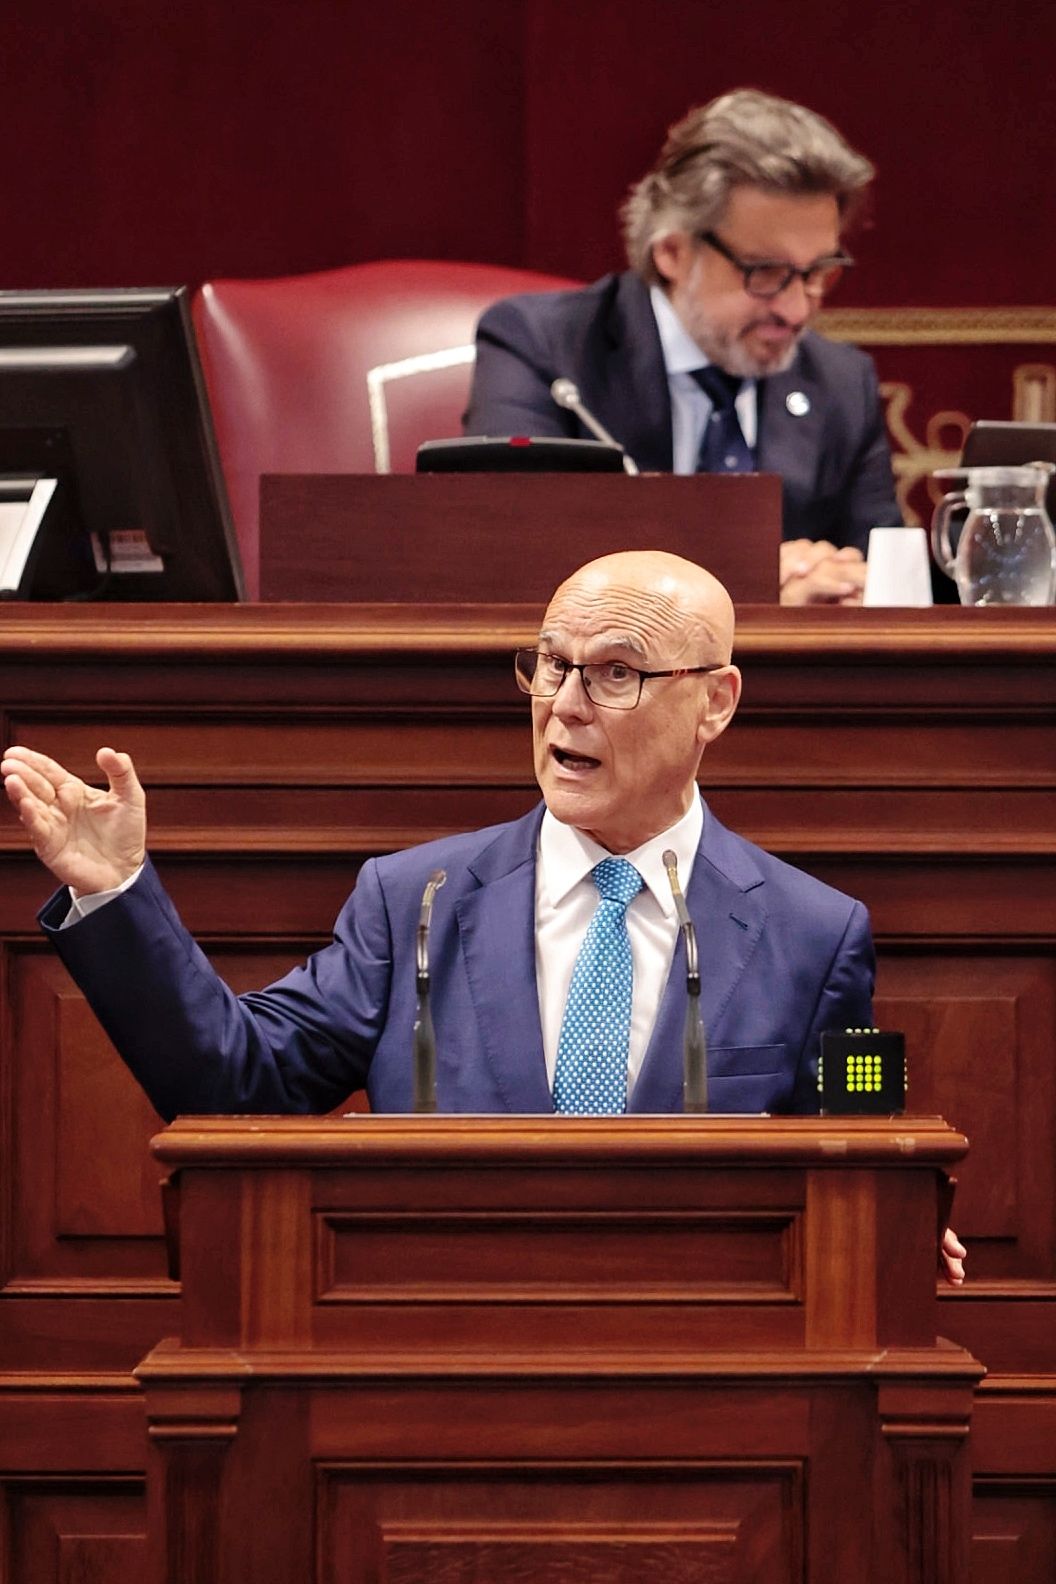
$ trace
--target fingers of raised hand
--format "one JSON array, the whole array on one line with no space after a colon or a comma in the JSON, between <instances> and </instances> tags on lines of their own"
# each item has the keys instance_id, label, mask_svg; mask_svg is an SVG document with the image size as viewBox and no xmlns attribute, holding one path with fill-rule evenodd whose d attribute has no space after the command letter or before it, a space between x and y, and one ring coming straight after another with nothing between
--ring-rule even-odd
<instances>
[{"instance_id":1,"label":"fingers of raised hand","mask_svg":"<svg viewBox=\"0 0 1056 1584\"><path fill-rule=\"evenodd\" d=\"M104 746L96 754L96 761L99 767L107 777L110 792L117 798L132 805L146 801L131 756Z\"/></svg>"},{"instance_id":2,"label":"fingers of raised hand","mask_svg":"<svg viewBox=\"0 0 1056 1584\"><path fill-rule=\"evenodd\" d=\"M16 766L45 776L53 782L65 778L68 772L56 761L48 756L30 748L19 745L13 745L4 751L3 760L5 766L10 762Z\"/></svg>"},{"instance_id":3,"label":"fingers of raised hand","mask_svg":"<svg viewBox=\"0 0 1056 1584\"><path fill-rule=\"evenodd\" d=\"M67 827L66 817L53 798L42 799L26 786L22 776L8 773L5 778L6 791L34 848L44 860L57 843L64 840Z\"/></svg>"},{"instance_id":4,"label":"fingers of raised hand","mask_svg":"<svg viewBox=\"0 0 1056 1584\"><path fill-rule=\"evenodd\" d=\"M13 775L19 779L28 792L45 804L50 804L64 784L76 781L62 765L46 756L26 748L14 747L5 752L2 763L2 772L7 780Z\"/></svg>"},{"instance_id":5,"label":"fingers of raised hand","mask_svg":"<svg viewBox=\"0 0 1056 1584\"><path fill-rule=\"evenodd\" d=\"M28 787L22 775L7 768L7 761L5 761L3 770L5 790L10 801L24 824L28 824L31 819L36 817L36 812L39 807L43 813L43 808Z\"/></svg>"}]
</instances>

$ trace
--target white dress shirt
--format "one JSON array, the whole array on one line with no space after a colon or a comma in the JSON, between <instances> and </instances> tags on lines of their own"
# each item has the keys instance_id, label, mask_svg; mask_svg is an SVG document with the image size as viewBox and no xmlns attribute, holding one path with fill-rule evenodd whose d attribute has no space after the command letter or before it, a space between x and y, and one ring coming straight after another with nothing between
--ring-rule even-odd
<instances>
[{"instance_id":1,"label":"white dress shirt","mask_svg":"<svg viewBox=\"0 0 1056 1584\"><path fill-rule=\"evenodd\" d=\"M708 360L683 325L662 287L654 285L650 289L650 296L659 334L671 399L673 451L673 473L685 475L694 473L704 431L712 410L711 401L689 372L708 365ZM746 443L753 450L756 444L758 425L756 380L745 379L736 398L735 406Z\"/></svg>"},{"instance_id":2,"label":"white dress shirt","mask_svg":"<svg viewBox=\"0 0 1056 1584\"><path fill-rule=\"evenodd\" d=\"M552 1088L561 1027L575 961L599 897L591 872L602 859L613 856L584 833L555 819L547 810L541 823L536 874L536 974L547 1077ZM669 847L676 853L681 888L687 890L703 827L703 805L696 795L689 810L674 826L632 851L622 855L641 873L645 885L627 908L627 924L634 969L628 1088L630 1092L644 1060L671 965L678 934L678 921L661 853Z\"/></svg>"}]
</instances>

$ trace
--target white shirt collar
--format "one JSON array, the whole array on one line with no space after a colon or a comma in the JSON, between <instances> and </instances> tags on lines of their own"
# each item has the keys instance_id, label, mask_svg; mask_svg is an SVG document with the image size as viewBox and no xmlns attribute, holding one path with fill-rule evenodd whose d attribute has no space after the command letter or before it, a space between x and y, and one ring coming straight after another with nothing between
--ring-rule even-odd
<instances>
[{"instance_id":1,"label":"white shirt collar","mask_svg":"<svg viewBox=\"0 0 1056 1584\"><path fill-rule=\"evenodd\" d=\"M546 809L540 828L538 860L540 880L550 906L557 906L575 886L589 876L597 863L612 855L585 833L572 826L560 822ZM663 852L669 848L675 852L680 882L684 891L688 889L693 863L701 840L704 812L699 795L693 798L689 809L672 827L652 838L633 851L621 855L635 866L665 917L675 917L674 902L662 859Z\"/></svg>"},{"instance_id":2,"label":"white shirt collar","mask_svg":"<svg viewBox=\"0 0 1056 1584\"><path fill-rule=\"evenodd\" d=\"M650 298L659 335L665 368L668 375L686 374L709 365L710 361L684 326L663 289L655 284L650 287ZM750 378L744 378L741 390L754 389L756 381Z\"/></svg>"},{"instance_id":3,"label":"white shirt collar","mask_svg":"<svg viewBox=\"0 0 1056 1584\"><path fill-rule=\"evenodd\" d=\"M707 365L708 361L698 345L685 328L663 289L655 284L650 287L650 298L657 325L666 372L670 375L689 372Z\"/></svg>"},{"instance_id":4,"label":"white shirt collar","mask_svg":"<svg viewBox=\"0 0 1056 1584\"><path fill-rule=\"evenodd\" d=\"M708 360L683 325L665 292L658 285L650 286L650 299L659 335L671 399L673 458L675 473L694 473L704 427L712 404L692 375L693 371L708 365ZM757 380L746 378L742 382L735 404L743 435L748 445L755 447L758 436Z\"/></svg>"}]
</instances>

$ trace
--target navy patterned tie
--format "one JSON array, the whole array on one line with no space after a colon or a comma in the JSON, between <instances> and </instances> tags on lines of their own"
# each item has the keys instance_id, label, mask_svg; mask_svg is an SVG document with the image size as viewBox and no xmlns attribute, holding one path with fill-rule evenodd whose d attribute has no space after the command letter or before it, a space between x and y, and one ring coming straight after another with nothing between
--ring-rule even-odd
<instances>
[{"instance_id":1,"label":"navy patterned tie","mask_svg":"<svg viewBox=\"0 0 1056 1584\"><path fill-rule=\"evenodd\" d=\"M749 472L755 469L754 456L745 439L735 407L735 401L743 380L713 365L691 371L692 377L712 402L712 408L702 437L695 472Z\"/></svg>"},{"instance_id":2,"label":"navy patterned tie","mask_svg":"<svg viewBox=\"0 0 1056 1584\"><path fill-rule=\"evenodd\" d=\"M643 886L641 874L625 859L606 858L591 871L600 899L586 932L573 971L558 1045L553 1093L555 1111L574 1114L617 1114L626 1110L627 1072L633 989L633 963L626 923L626 907Z\"/></svg>"}]
</instances>

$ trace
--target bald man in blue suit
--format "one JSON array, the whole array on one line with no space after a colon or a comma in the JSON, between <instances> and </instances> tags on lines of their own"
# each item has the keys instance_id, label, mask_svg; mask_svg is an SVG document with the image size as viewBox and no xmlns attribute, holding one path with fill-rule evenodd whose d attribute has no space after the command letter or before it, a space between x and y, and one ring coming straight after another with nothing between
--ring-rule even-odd
<instances>
[{"instance_id":1,"label":"bald man in blue suit","mask_svg":"<svg viewBox=\"0 0 1056 1584\"><path fill-rule=\"evenodd\" d=\"M816 1067L821 1031L869 1024L874 955L864 906L783 863L723 827L701 800L696 778L703 753L728 725L740 700L741 676L732 662L733 608L725 589L701 567L657 551L604 557L576 573L554 594L536 647L517 656L517 680L531 698L535 769L544 804L519 820L367 862L337 922L332 943L268 989L238 997L223 984L181 923L145 853L145 798L128 755L106 748L97 755L108 789L93 789L35 750L12 747L2 759L6 788L38 853L64 887L43 909L42 924L118 1049L160 1112L324 1112L362 1085L379 1112L411 1109L416 929L423 887L436 868L447 872L432 918L431 959L439 1109L455 1112L549 1113L571 970L598 897L591 875L599 860L618 854L639 869L644 885L626 911L635 976L624 1105L632 1113L680 1110L686 963L662 855L674 850L699 940L712 1109L719 1111L816 1110Z\"/></svg>"}]
</instances>

